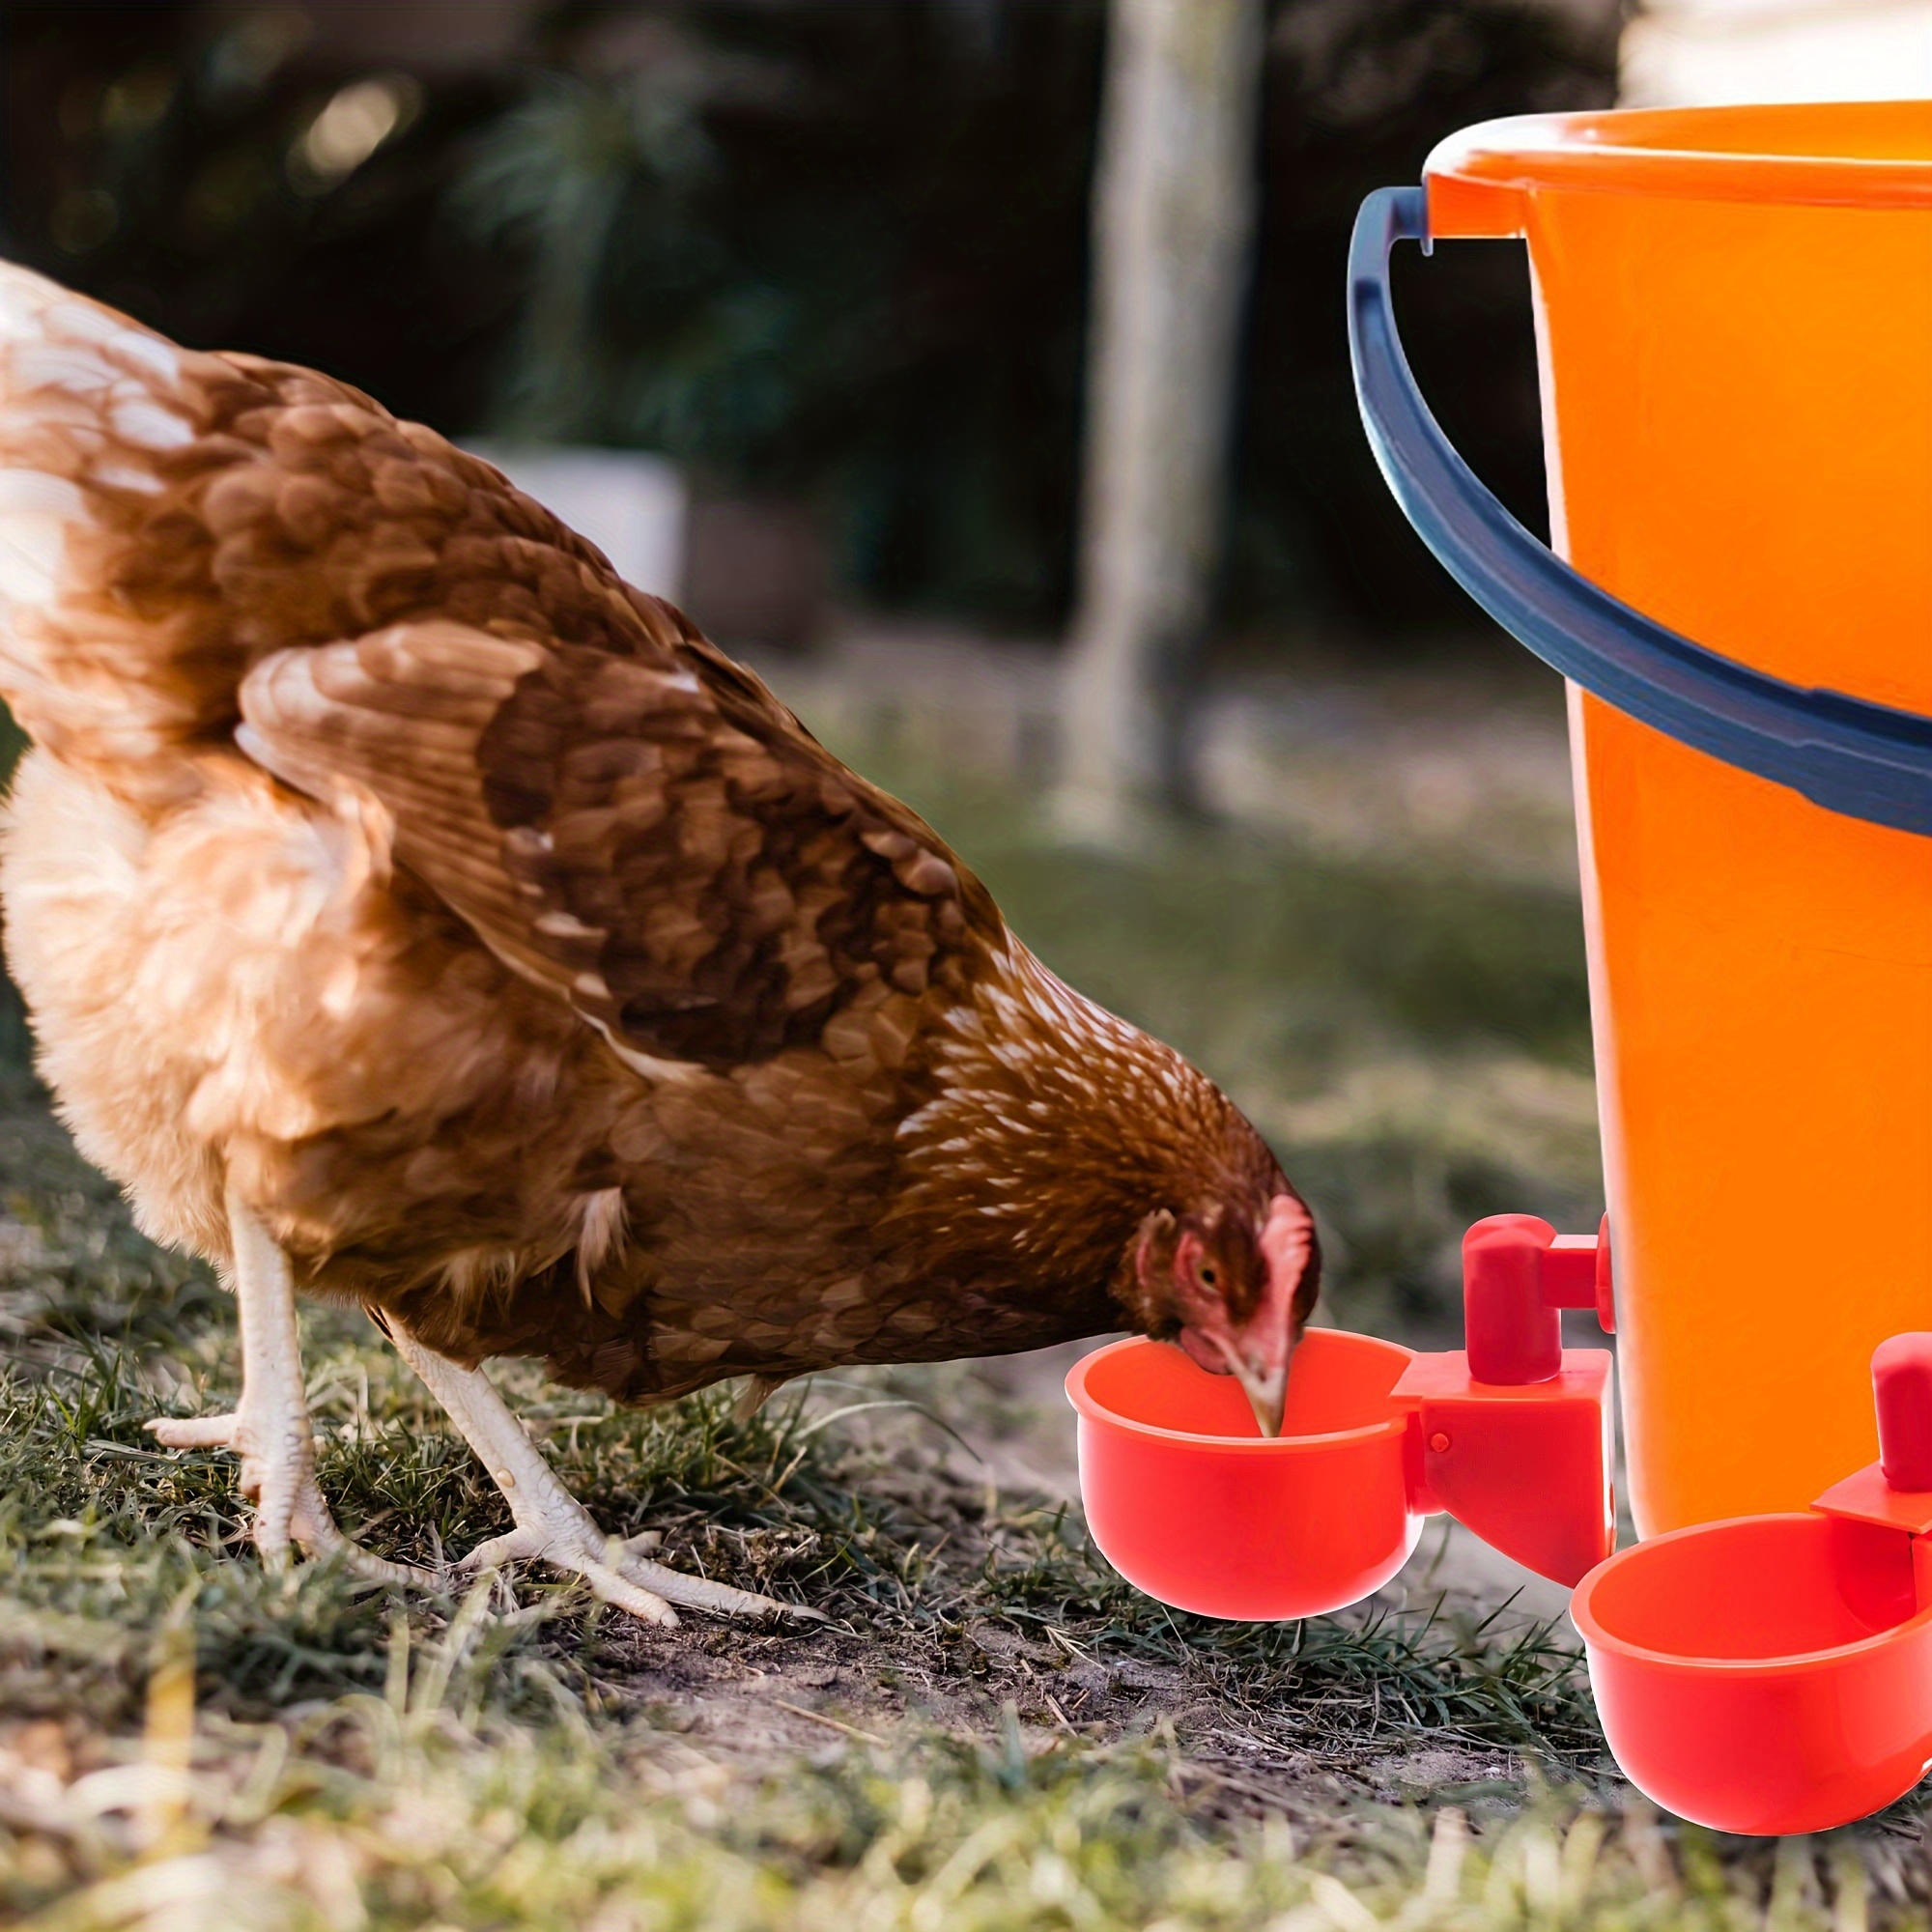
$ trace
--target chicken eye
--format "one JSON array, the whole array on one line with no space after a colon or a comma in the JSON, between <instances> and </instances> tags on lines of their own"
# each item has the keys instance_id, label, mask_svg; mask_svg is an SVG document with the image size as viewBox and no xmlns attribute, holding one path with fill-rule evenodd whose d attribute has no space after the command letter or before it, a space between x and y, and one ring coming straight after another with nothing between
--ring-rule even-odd
<instances>
[{"instance_id":1,"label":"chicken eye","mask_svg":"<svg viewBox=\"0 0 1932 1932\"><path fill-rule=\"evenodd\" d=\"M1218 1285L1218 1269L1213 1263L1203 1263L1198 1269L1199 1280L1204 1287L1211 1289Z\"/></svg>"}]
</instances>

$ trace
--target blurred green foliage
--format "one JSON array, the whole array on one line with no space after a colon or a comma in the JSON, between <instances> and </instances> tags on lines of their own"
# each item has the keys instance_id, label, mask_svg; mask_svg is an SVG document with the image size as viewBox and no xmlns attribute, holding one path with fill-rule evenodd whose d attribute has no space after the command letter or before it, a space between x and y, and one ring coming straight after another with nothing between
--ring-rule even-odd
<instances>
[{"instance_id":1,"label":"blurred green foliage","mask_svg":"<svg viewBox=\"0 0 1932 1932\"><path fill-rule=\"evenodd\" d=\"M401 57L369 21L449 10L258 3L228 8L11 6L4 11L8 146L0 207L6 248L196 343L228 344L317 364L449 431L511 430L668 450L716 487L805 496L821 508L848 588L876 601L1026 626L1059 621L1069 595L1077 484L1090 175L1103 46L1102 0L901 0L889 8L812 0L658 0L530 7L502 44L464 61ZM1415 176L1431 144L1459 126L1498 113L1606 102L1612 90L1617 0L1592 10L1523 0L1280 0L1273 6L1261 154L1264 199L1242 387L1227 614L1248 628L1298 621L1377 636L1461 619L1463 609L1387 503L1356 426L1342 331L1341 272L1346 229L1363 191ZM1407 278L1420 369L1477 465L1532 518L1542 490L1526 295L1516 250L1488 248Z\"/></svg>"}]
</instances>

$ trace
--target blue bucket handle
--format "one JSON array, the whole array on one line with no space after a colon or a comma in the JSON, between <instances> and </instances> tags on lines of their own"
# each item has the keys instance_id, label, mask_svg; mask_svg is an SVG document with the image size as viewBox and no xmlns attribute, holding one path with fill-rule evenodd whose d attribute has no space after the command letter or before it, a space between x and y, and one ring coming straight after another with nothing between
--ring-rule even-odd
<instances>
[{"instance_id":1,"label":"blue bucket handle","mask_svg":"<svg viewBox=\"0 0 1932 1932\"><path fill-rule=\"evenodd\" d=\"M1426 192L1420 188L1381 188L1366 197L1355 223L1350 254L1349 334L1357 400L1371 445L1390 489L1426 546L1487 612L1546 663L1608 703L1686 745L1785 786L1836 812L1905 831L1932 836L1932 719L1824 689L1795 685L1706 649L1634 611L1579 575L1523 527L1478 479L1445 437L1423 400L1400 345L1390 296L1387 259L1396 241L1416 240L1429 252Z\"/></svg>"}]
</instances>

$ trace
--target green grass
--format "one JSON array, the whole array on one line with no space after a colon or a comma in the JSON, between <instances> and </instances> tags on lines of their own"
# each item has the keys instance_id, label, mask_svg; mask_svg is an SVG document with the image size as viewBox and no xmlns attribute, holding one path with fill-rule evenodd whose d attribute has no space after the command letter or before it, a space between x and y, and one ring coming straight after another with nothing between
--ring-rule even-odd
<instances>
[{"instance_id":1,"label":"green grass","mask_svg":"<svg viewBox=\"0 0 1932 1932\"><path fill-rule=\"evenodd\" d=\"M1374 1925L1731 1927L1758 1918L1726 1870L1701 1847L1675 1855L1649 1822L1609 1833L1602 1816L1547 1805L1473 1843L1460 1811L1390 1819L1361 1841L1346 1879L1307 1854L1293 1827L1280 1818L1214 1831L1179 1800L1157 1746L1094 1759L1053 1749L1030 1753L1014 1726L985 1742L931 1737L768 1782L746 1800L701 1770L563 1724L546 1733L476 1725L449 1707L450 1689L464 1676L436 1653L414 1673L397 1668L386 1694L334 1707L308 1727L333 1753L290 1752L275 1734L228 1733L177 1772L162 1747L148 1754L156 1795L128 1841L135 1862L85 1885L42 1923L75 1928L219 1921L240 1925L628 1927L947 1928L1280 1927L1282 1932L1368 1932ZM1795 1844L1758 1887L1779 1927L1863 1924L1870 1880L1855 1855L1821 1860ZM46 1860L55 1884L57 1861L113 1861L113 1852L72 1842Z\"/></svg>"},{"instance_id":2,"label":"green grass","mask_svg":"<svg viewBox=\"0 0 1932 1932\"><path fill-rule=\"evenodd\" d=\"M1613 1776L1568 1635L1449 1602L1433 1614L1375 1610L1266 1628L1172 1614L1121 1583L1064 1507L992 1490L947 1426L1003 1414L988 1389L954 1370L832 1378L739 1421L724 1393L629 1416L504 1365L509 1393L606 1529L664 1528L669 1559L825 1610L828 1627L646 1633L544 1575L397 1597L320 1564L267 1576L249 1548L227 1457L157 1452L140 1427L154 1412L212 1406L234 1389L233 1307L200 1269L150 1248L51 1124L0 1016L0 1920L51 1928L1266 1928L1266 1932L1567 1926L1859 1932L1867 1921L1922 1922L1928 1880L1912 1805L1819 1843L1720 1841L1653 1815ZM1401 866L1352 869L1252 838L1197 831L1126 861L1055 851L1019 802L890 773L982 867L1020 929L1065 975L1193 1052L1252 1109L1319 1204L1336 1262L1334 1315L1413 1329L1445 1311L1462 1225L1490 1208L1531 1207L1581 1227L1597 1208L1576 906L1559 894ZM495 1492L366 1322L311 1309L305 1338L327 1487L344 1525L385 1552L431 1564L507 1525Z\"/></svg>"},{"instance_id":3,"label":"green grass","mask_svg":"<svg viewBox=\"0 0 1932 1932\"><path fill-rule=\"evenodd\" d=\"M651 1644L567 1587L524 1578L514 1616L482 1585L441 1600L367 1591L326 1565L270 1577L243 1548L223 1461L145 1453L137 1431L157 1382L191 1383L231 1343L224 1305L192 1274L158 1265L143 1280L111 1239L99 1253L48 1251L37 1290L46 1309L0 1400L0 1911L47 1926L253 1926L1294 1927L1294 1932L1369 1932L1371 1917L1411 1926L1737 1926L1858 1927L1869 1900L1898 1918L1922 1871L1903 1815L1817 1848L1729 1845L1651 1818L1610 1781L1572 1652L1547 1633L1379 1614L1257 1628L1175 1616L1120 1584L1060 1511L962 1491L906 1444L853 1441L793 1403L740 1423L714 1398L652 1418L539 1403L553 1451L613 1528L702 1508L728 1574L831 1609L839 1652L867 1662L786 1760L692 1733L677 1701L638 1691L681 1640ZM329 1443L324 1473L344 1519L384 1548L420 1553L432 1529L456 1542L498 1526L487 1489L356 1325L331 1317L309 1322L310 1365ZM1348 1776L1367 1757L1438 1743L1501 1754L1501 1776L1390 1806ZM1155 1673L1150 1697L1082 1709L1094 1659ZM694 1631L706 1653L781 1657L823 1638Z\"/></svg>"}]
</instances>

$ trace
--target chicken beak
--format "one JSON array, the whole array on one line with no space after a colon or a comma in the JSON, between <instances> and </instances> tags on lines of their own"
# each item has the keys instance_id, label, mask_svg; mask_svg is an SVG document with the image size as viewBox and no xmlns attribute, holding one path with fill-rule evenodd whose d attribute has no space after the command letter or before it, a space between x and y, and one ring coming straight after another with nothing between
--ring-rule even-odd
<instances>
[{"instance_id":1,"label":"chicken beak","mask_svg":"<svg viewBox=\"0 0 1932 1932\"><path fill-rule=\"evenodd\" d=\"M1249 1401L1263 1437L1277 1438L1282 1431L1286 1399L1287 1364L1281 1364L1265 1372L1245 1361L1235 1366L1234 1372Z\"/></svg>"}]
</instances>

